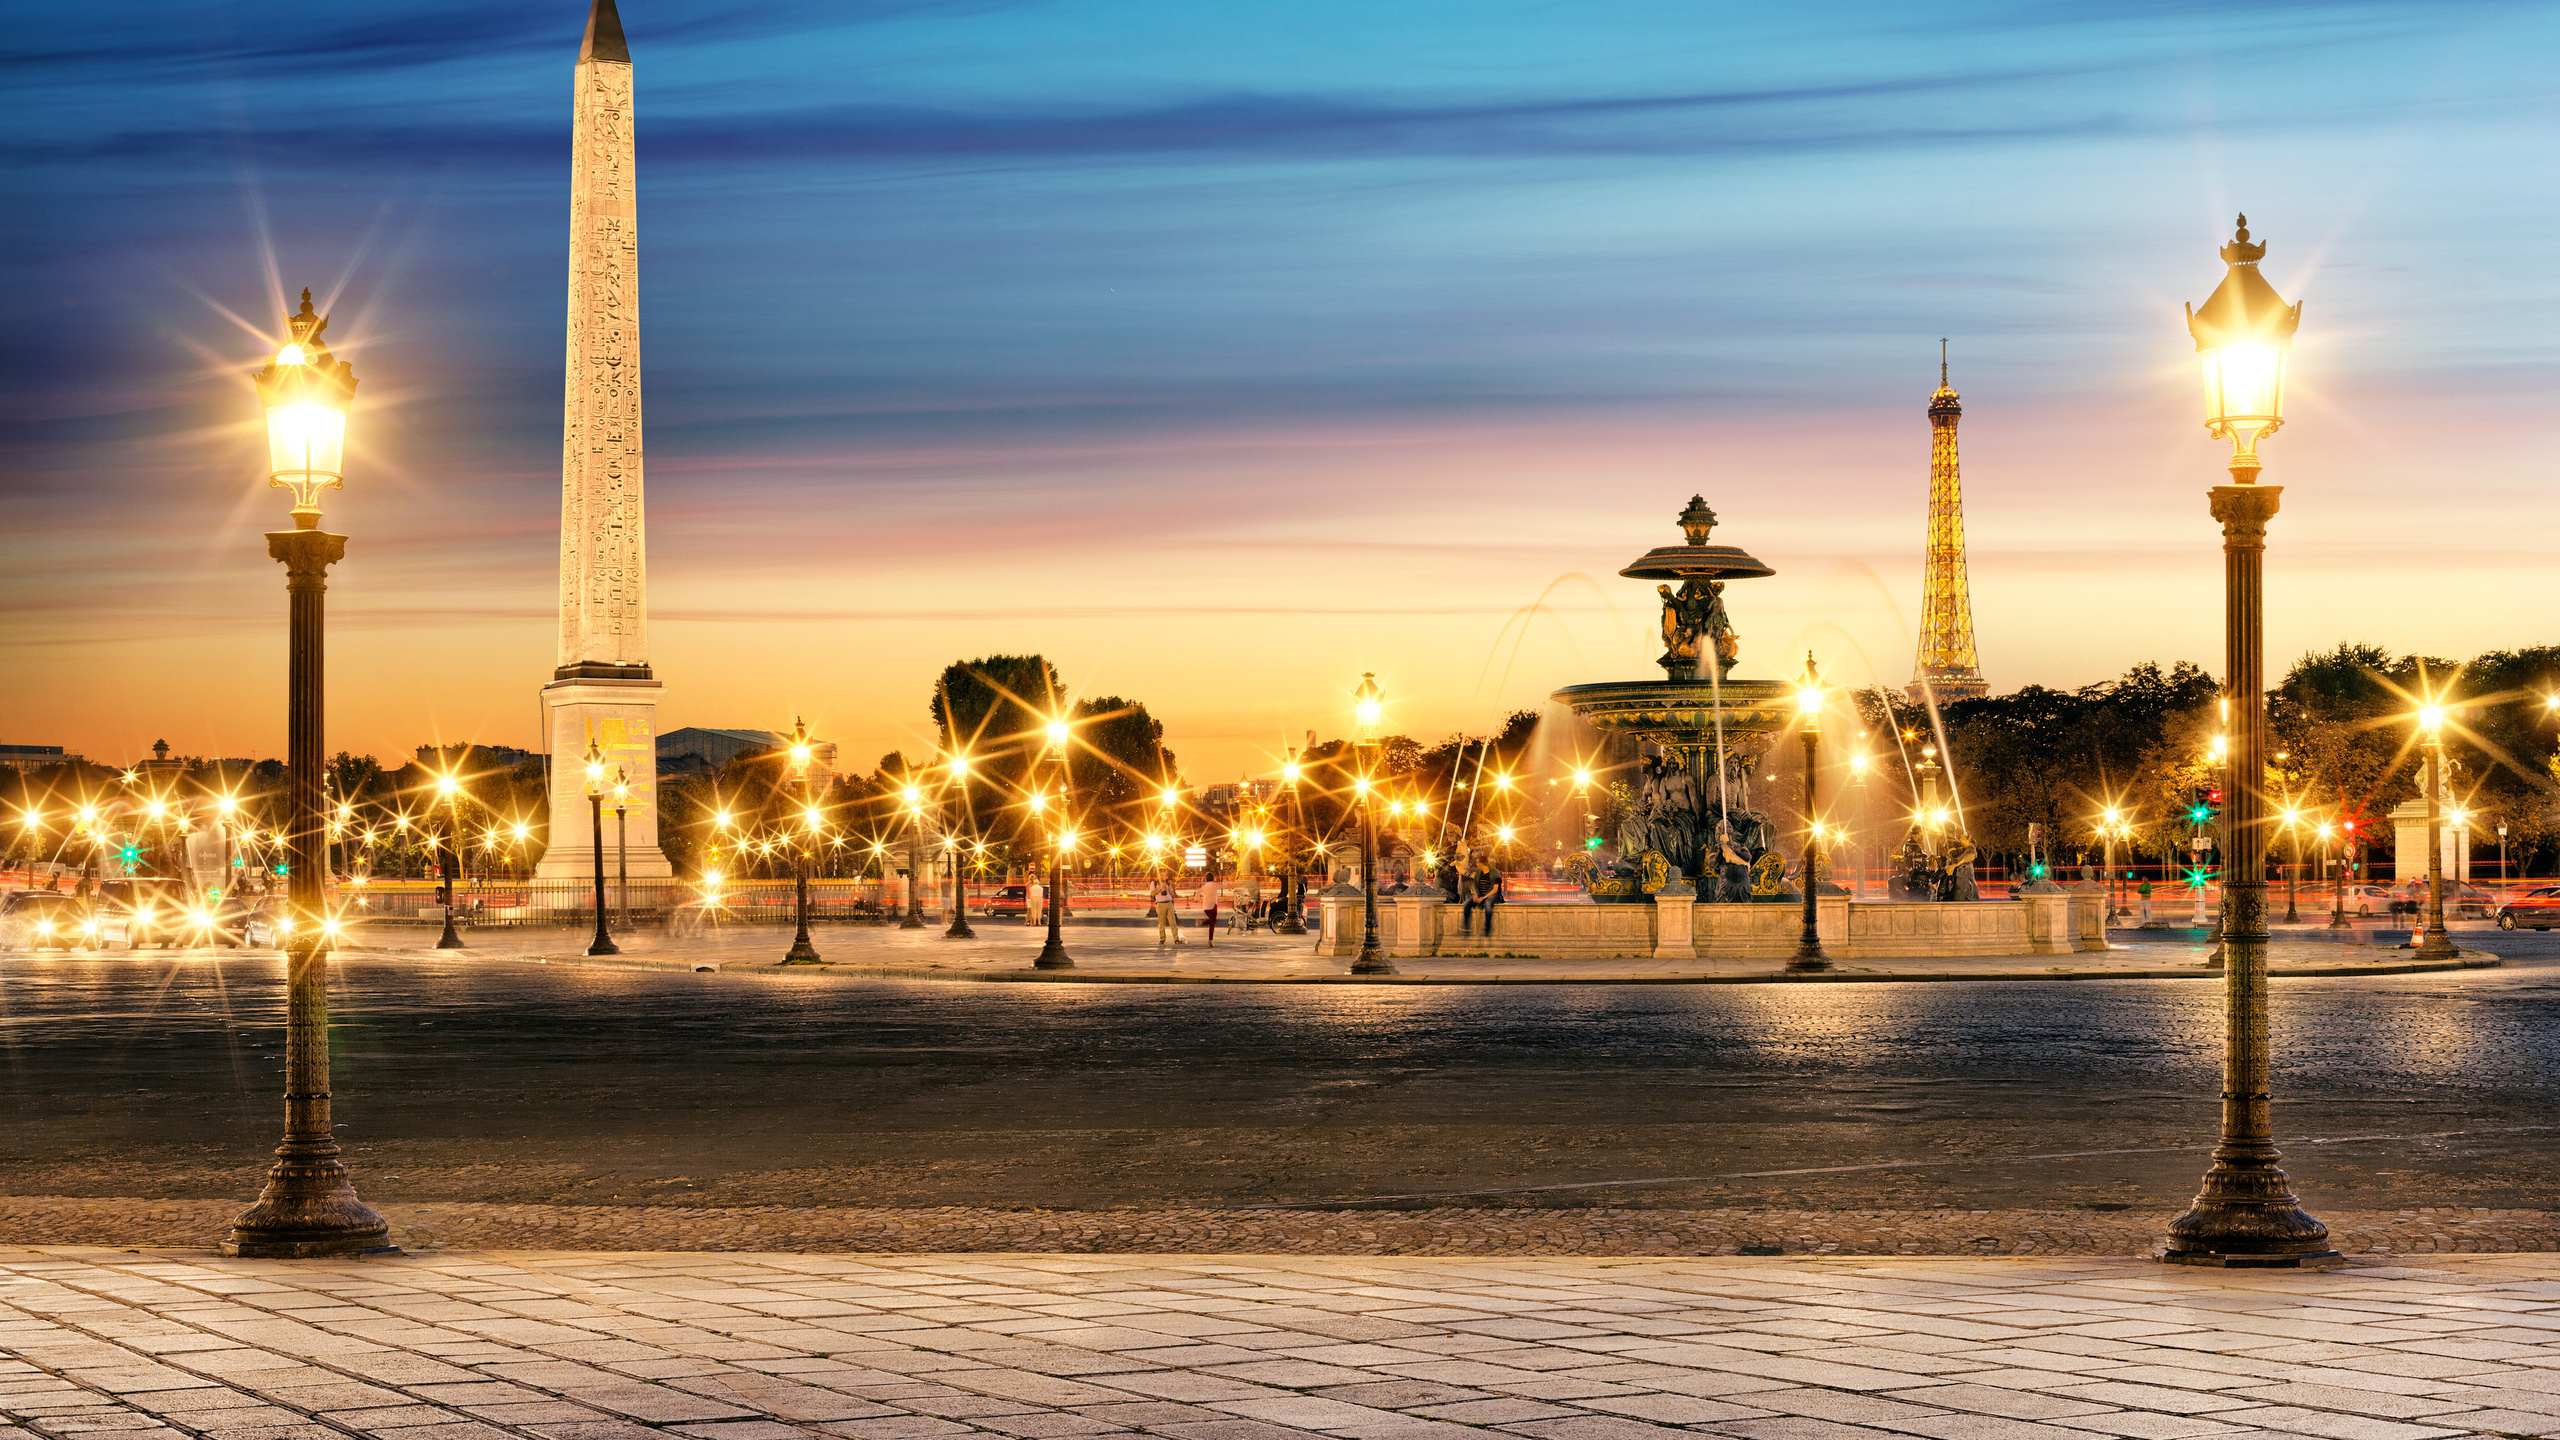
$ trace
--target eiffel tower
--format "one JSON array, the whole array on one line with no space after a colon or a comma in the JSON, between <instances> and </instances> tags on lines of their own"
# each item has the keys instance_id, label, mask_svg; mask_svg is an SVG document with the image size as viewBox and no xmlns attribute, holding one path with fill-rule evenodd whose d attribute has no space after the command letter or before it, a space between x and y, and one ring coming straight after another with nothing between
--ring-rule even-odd
<instances>
[{"instance_id":1,"label":"eiffel tower","mask_svg":"<svg viewBox=\"0 0 2560 1440\"><path fill-rule=\"evenodd\" d=\"M1967 575L1957 438L1961 409L1958 395L1947 383L1946 341L1942 339L1941 384L1931 397L1927 412L1932 429L1930 500L1921 625L1914 677L1906 692L1915 705L1933 696L1941 704L1988 695L1990 687L1979 672Z\"/></svg>"}]
</instances>

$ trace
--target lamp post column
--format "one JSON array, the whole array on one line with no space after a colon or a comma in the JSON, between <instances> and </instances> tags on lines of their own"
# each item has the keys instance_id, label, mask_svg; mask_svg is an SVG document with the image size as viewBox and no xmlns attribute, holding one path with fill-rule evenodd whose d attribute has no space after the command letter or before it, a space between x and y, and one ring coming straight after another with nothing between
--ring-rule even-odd
<instances>
[{"instance_id":1,"label":"lamp post column","mask_svg":"<svg viewBox=\"0 0 2560 1440\"><path fill-rule=\"evenodd\" d=\"M950 851L952 870L952 919L944 938L965 940L977 938L966 919L965 863L962 850L956 842ZM953 766L955 783L959 788L965 824L962 834L974 830L973 802L968 790L965 759L955 759Z\"/></svg>"},{"instance_id":2,"label":"lamp post column","mask_svg":"<svg viewBox=\"0 0 2560 1440\"><path fill-rule=\"evenodd\" d=\"M2235 746L2225 800L2229 842L2224 865L2225 1040L2221 1137L2197 1198L2170 1225L2164 1259L2179 1263L2237 1267L2298 1266L2334 1258L2326 1226L2306 1213L2292 1192L2271 1133L2271 1041L2268 1016L2262 777L2265 769L2266 719L2263 689L2263 563L2266 526L2279 507L2281 488L2254 483L2260 466L2252 453L2234 456L2232 484L2212 490L2212 514L2224 527L2228 692L2235 701Z\"/></svg>"},{"instance_id":3,"label":"lamp post column","mask_svg":"<svg viewBox=\"0 0 2560 1440\"><path fill-rule=\"evenodd\" d=\"M443 930L435 948L442 950L451 950L467 948L459 936L455 921L458 898L454 879L445 876L443 858L438 856L438 868L442 887ZM459 787L449 773L441 782L448 804L449 830L451 834L455 872L460 870L461 848L459 813Z\"/></svg>"},{"instance_id":4,"label":"lamp post column","mask_svg":"<svg viewBox=\"0 0 2560 1440\"><path fill-rule=\"evenodd\" d=\"M2297 902L2298 898L2300 859L2299 831L2290 817L2286 823L2288 846L2287 902L2285 924L2299 923Z\"/></svg>"},{"instance_id":5,"label":"lamp post column","mask_svg":"<svg viewBox=\"0 0 2560 1440\"><path fill-rule=\"evenodd\" d=\"M592 955L611 955L621 953L609 936L604 859L601 829L601 789L594 789L590 791L593 901L596 920L595 933L587 954Z\"/></svg>"},{"instance_id":6,"label":"lamp post column","mask_svg":"<svg viewBox=\"0 0 2560 1440\"><path fill-rule=\"evenodd\" d=\"M2345 871L2341 856L2332 849L2332 837L2324 836L2324 856L2333 893L2333 908L2329 929L2348 929L2344 899L2346 886Z\"/></svg>"},{"instance_id":7,"label":"lamp post column","mask_svg":"<svg viewBox=\"0 0 2560 1440\"><path fill-rule=\"evenodd\" d=\"M1383 695L1372 674L1365 674L1354 695L1356 753L1362 772L1356 782L1356 799L1361 815L1361 860L1364 913L1363 942L1349 973L1357 974L1394 974L1397 970L1385 956L1380 941L1377 906L1375 798L1378 762L1382 749ZM1488 912L1488 939L1493 931L1492 915Z\"/></svg>"},{"instance_id":8,"label":"lamp post column","mask_svg":"<svg viewBox=\"0 0 2560 1440\"><path fill-rule=\"evenodd\" d=\"M1303 892L1304 877L1299 847L1303 842L1304 829L1299 794L1296 758L1294 752L1284 770L1290 811L1288 840L1284 846L1286 861L1281 886L1281 913L1274 929L1276 933L1288 935L1305 934Z\"/></svg>"},{"instance_id":9,"label":"lamp post column","mask_svg":"<svg viewBox=\"0 0 2560 1440\"><path fill-rule=\"evenodd\" d=\"M1822 696L1812 658L1809 653L1805 678L1798 697L1803 755L1804 815L1806 834L1801 865L1802 903L1800 932L1796 950L1785 969L1799 973L1829 970L1830 964L1822 948L1818 930L1818 895L1821 837L1818 800L1818 754Z\"/></svg>"},{"instance_id":10,"label":"lamp post column","mask_svg":"<svg viewBox=\"0 0 2560 1440\"><path fill-rule=\"evenodd\" d=\"M905 930L926 928L922 915L920 890L923 876L921 830L921 809L911 804L910 819L909 863L906 886L906 904L899 928Z\"/></svg>"},{"instance_id":11,"label":"lamp post column","mask_svg":"<svg viewBox=\"0 0 2560 1440\"><path fill-rule=\"evenodd\" d=\"M1361 816L1361 862L1364 909L1364 928L1361 948L1350 970L1355 974L1397 974L1393 964L1384 957L1380 940L1377 906L1378 887L1375 866L1376 834L1373 787L1364 787L1357 798Z\"/></svg>"},{"instance_id":12,"label":"lamp post column","mask_svg":"<svg viewBox=\"0 0 2560 1440\"><path fill-rule=\"evenodd\" d=\"M270 554L287 567L289 599L287 891L292 930L286 938L286 1129L260 1199L234 1222L220 1249L230 1256L298 1258L389 1248L387 1222L359 1200L334 1140L328 1038L327 971L329 948L320 866L323 862L319 778L325 752L323 679L326 571L344 555L345 537L318 531L316 511L294 531L268 534Z\"/></svg>"},{"instance_id":13,"label":"lamp post column","mask_svg":"<svg viewBox=\"0 0 2560 1440\"><path fill-rule=\"evenodd\" d=\"M1062 914L1064 907L1061 887L1068 815L1068 769L1064 725L1052 721L1050 758L1055 770L1058 792L1057 814L1051 825L1049 874L1046 896L1046 940L1033 965L1038 969L1074 968L1074 962L1064 948L1062 937Z\"/></svg>"},{"instance_id":14,"label":"lamp post column","mask_svg":"<svg viewBox=\"0 0 2560 1440\"><path fill-rule=\"evenodd\" d=\"M627 934L632 928L628 891L627 846L627 786L617 786L617 876L616 897L619 922Z\"/></svg>"},{"instance_id":15,"label":"lamp post column","mask_svg":"<svg viewBox=\"0 0 2560 1440\"><path fill-rule=\"evenodd\" d=\"M806 775L801 778L800 788L803 805L802 837L794 844L795 866L795 905L796 927L794 940L786 956L786 963L817 963L820 957L813 944L809 929L809 909L811 857L807 846L813 843L807 818L810 796Z\"/></svg>"},{"instance_id":16,"label":"lamp post column","mask_svg":"<svg viewBox=\"0 0 2560 1440\"><path fill-rule=\"evenodd\" d=\"M2441 804L2441 714L2431 709L2425 722L2424 748L2426 760L2428 906L2423 929L2415 949L2418 957L2428 959L2452 959L2457 953L2444 926L2443 899Z\"/></svg>"},{"instance_id":17,"label":"lamp post column","mask_svg":"<svg viewBox=\"0 0 2560 1440\"><path fill-rule=\"evenodd\" d=\"M1803 736L1804 766L1803 776L1808 820L1802 860L1802 908L1800 932L1796 952L1784 968L1795 973L1829 970L1830 966L1819 939L1817 903L1820 842L1818 823L1811 818L1816 812L1818 734L1808 726Z\"/></svg>"}]
</instances>

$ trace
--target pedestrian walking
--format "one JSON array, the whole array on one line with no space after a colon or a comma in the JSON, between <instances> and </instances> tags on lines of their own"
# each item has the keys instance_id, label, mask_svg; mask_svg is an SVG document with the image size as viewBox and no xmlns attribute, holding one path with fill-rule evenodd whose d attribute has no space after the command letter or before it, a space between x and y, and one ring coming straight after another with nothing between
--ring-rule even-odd
<instances>
[{"instance_id":1,"label":"pedestrian walking","mask_svg":"<svg viewBox=\"0 0 2560 1440\"><path fill-rule=\"evenodd\" d=\"M1176 909L1176 891L1168 876L1157 881L1151 894L1158 924L1157 945L1161 948L1169 944L1177 946L1185 943L1180 937Z\"/></svg>"},{"instance_id":2,"label":"pedestrian walking","mask_svg":"<svg viewBox=\"0 0 2560 1440\"><path fill-rule=\"evenodd\" d=\"M2139 883L2137 890L2139 905L2139 925L2148 926L2151 921L2151 899L2153 892L2152 882L2146 878Z\"/></svg>"},{"instance_id":3,"label":"pedestrian walking","mask_svg":"<svg viewBox=\"0 0 2560 1440\"><path fill-rule=\"evenodd\" d=\"M1047 897L1045 885L1035 880L1026 884L1026 899L1023 923L1027 926L1040 926L1046 923L1045 905Z\"/></svg>"},{"instance_id":4,"label":"pedestrian walking","mask_svg":"<svg viewBox=\"0 0 2560 1440\"><path fill-rule=\"evenodd\" d=\"M1212 876L1204 881L1198 893L1198 899L1203 908L1203 925L1207 945L1214 947L1218 912L1223 893L1222 883Z\"/></svg>"}]
</instances>

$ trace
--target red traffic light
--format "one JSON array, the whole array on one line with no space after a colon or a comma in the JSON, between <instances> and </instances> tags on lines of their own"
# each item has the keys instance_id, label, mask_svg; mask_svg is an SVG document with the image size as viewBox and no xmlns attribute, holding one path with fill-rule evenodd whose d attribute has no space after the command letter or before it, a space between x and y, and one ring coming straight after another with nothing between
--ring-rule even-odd
<instances>
[{"instance_id":1,"label":"red traffic light","mask_svg":"<svg viewBox=\"0 0 2560 1440\"><path fill-rule=\"evenodd\" d=\"M2224 797L2221 788L2209 788L2206 793L2207 803L2218 807L2222 802Z\"/></svg>"}]
</instances>

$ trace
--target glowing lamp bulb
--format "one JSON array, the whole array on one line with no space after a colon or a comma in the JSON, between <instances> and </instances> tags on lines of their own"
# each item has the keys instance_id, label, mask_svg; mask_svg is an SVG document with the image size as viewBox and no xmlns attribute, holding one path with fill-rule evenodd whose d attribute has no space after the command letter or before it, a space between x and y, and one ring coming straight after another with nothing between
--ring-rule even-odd
<instances>
[{"instance_id":1,"label":"glowing lamp bulb","mask_svg":"<svg viewBox=\"0 0 2560 1440\"><path fill-rule=\"evenodd\" d=\"M1063 748L1069 739L1069 726L1062 720L1054 719L1047 723L1046 732L1049 745L1054 749Z\"/></svg>"},{"instance_id":2,"label":"glowing lamp bulb","mask_svg":"<svg viewBox=\"0 0 2560 1440\"><path fill-rule=\"evenodd\" d=\"M2419 723L2422 730L2431 737L2440 733L2445 717L2443 708L2435 706L2428 706L2419 711Z\"/></svg>"}]
</instances>

